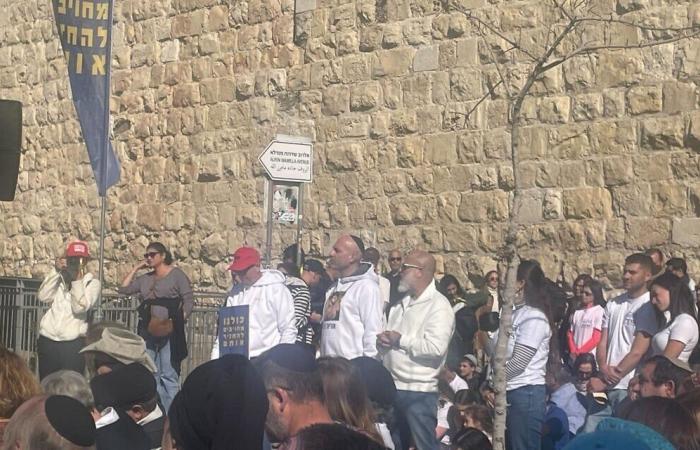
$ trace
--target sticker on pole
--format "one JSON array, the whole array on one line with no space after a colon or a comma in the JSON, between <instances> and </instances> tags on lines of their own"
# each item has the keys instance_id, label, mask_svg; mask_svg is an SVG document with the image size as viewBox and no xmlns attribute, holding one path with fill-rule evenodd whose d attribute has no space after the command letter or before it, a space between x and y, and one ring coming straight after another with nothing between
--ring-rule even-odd
<instances>
[{"instance_id":1,"label":"sticker on pole","mask_svg":"<svg viewBox=\"0 0 700 450\"><path fill-rule=\"evenodd\" d=\"M283 141L278 138L272 141L260 155L258 159L272 180L305 183L312 182L313 170L313 146L310 142L296 141Z\"/></svg>"}]
</instances>

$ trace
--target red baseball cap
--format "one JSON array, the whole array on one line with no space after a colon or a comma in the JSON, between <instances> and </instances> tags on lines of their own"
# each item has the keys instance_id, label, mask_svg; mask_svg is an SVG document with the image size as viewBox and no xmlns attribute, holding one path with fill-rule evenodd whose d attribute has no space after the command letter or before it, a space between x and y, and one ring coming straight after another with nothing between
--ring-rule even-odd
<instances>
[{"instance_id":1,"label":"red baseball cap","mask_svg":"<svg viewBox=\"0 0 700 450\"><path fill-rule=\"evenodd\" d=\"M66 257L90 257L89 249L86 243L81 241L74 241L69 244L66 250Z\"/></svg>"},{"instance_id":2,"label":"red baseball cap","mask_svg":"<svg viewBox=\"0 0 700 450\"><path fill-rule=\"evenodd\" d=\"M259 252L255 249L251 247L241 247L234 252L233 257L233 261L228 268L229 271L240 272L251 267L252 266L260 264L261 260Z\"/></svg>"}]
</instances>

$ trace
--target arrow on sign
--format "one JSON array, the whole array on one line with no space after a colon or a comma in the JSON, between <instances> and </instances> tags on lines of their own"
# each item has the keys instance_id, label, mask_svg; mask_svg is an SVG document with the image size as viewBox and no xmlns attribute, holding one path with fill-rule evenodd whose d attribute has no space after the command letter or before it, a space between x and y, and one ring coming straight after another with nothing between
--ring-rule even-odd
<instances>
[{"instance_id":1,"label":"arrow on sign","mask_svg":"<svg viewBox=\"0 0 700 450\"><path fill-rule=\"evenodd\" d=\"M307 183L312 181L313 173L313 145L309 142L294 142L282 141L277 139L272 141L260 155L258 159L272 180Z\"/></svg>"}]
</instances>

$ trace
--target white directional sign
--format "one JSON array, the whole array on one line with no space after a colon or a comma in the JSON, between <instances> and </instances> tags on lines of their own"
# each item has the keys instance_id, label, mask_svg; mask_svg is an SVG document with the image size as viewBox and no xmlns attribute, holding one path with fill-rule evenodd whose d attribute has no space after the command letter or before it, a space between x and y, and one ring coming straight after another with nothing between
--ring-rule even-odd
<instances>
[{"instance_id":1,"label":"white directional sign","mask_svg":"<svg viewBox=\"0 0 700 450\"><path fill-rule=\"evenodd\" d=\"M302 139L286 139L279 137L272 141L260 155L259 160L272 180L283 181L307 183L312 181L313 173L313 144Z\"/></svg>"}]
</instances>

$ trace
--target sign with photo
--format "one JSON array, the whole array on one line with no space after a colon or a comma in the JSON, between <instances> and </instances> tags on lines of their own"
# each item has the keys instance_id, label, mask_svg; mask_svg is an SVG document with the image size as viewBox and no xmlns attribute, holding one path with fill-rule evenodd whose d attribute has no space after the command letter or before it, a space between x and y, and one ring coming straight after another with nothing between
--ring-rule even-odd
<instances>
[{"instance_id":1,"label":"sign with photo","mask_svg":"<svg viewBox=\"0 0 700 450\"><path fill-rule=\"evenodd\" d=\"M273 223L285 225L293 225L297 224L298 216L299 185L274 184L272 198L272 219Z\"/></svg>"}]
</instances>

